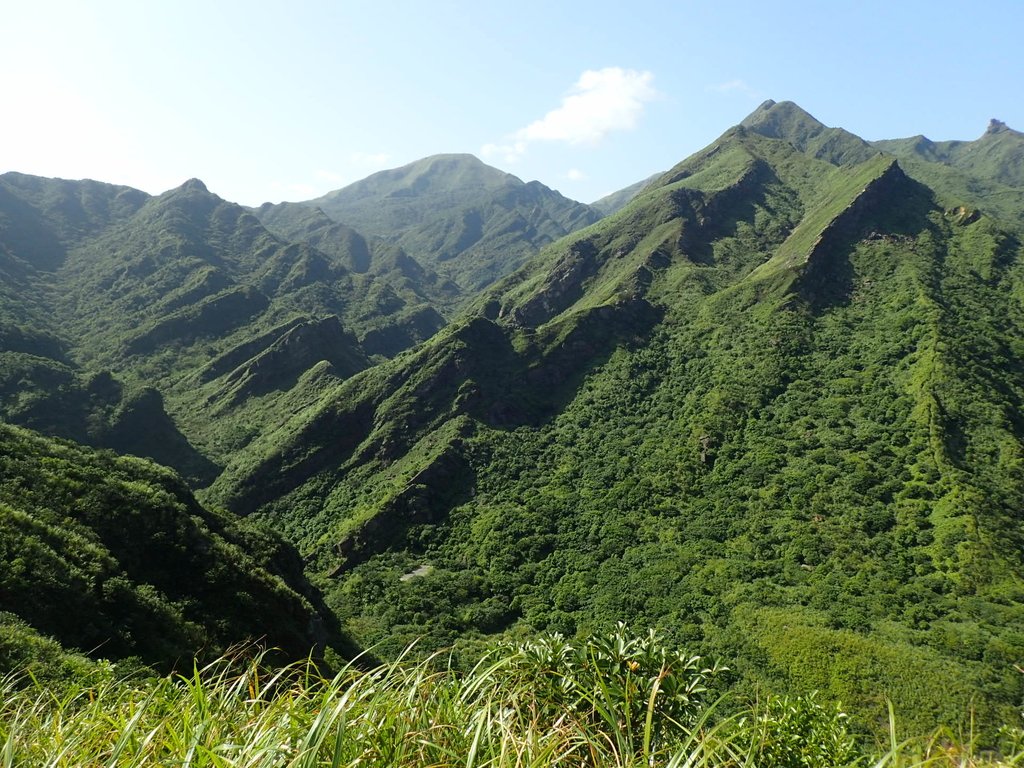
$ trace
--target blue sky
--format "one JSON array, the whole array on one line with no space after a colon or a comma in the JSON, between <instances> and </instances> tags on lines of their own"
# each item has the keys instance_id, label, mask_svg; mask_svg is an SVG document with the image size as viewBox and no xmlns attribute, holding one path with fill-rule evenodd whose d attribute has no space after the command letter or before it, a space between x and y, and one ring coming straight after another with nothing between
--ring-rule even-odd
<instances>
[{"instance_id":1,"label":"blue sky","mask_svg":"<svg viewBox=\"0 0 1024 768\"><path fill-rule=\"evenodd\" d=\"M708 143L767 99L795 101L828 125L839 125L870 140L924 134L935 140L977 138L993 116L1024 131L1024 0L977 2L700 2L407 2L240 2L216 0L51 2L13 2L4 9L0 50L0 170L128 184L155 194L197 176L222 197L249 205L315 197L382 169L441 152L469 152L526 180L536 179L586 203L672 165Z\"/></svg>"}]
</instances>

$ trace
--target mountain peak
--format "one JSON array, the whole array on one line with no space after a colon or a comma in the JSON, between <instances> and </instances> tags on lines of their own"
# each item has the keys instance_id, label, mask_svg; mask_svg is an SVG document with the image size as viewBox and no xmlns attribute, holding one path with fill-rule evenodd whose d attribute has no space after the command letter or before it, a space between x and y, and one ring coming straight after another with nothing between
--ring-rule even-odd
<instances>
[{"instance_id":1,"label":"mountain peak","mask_svg":"<svg viewBox=\"0 0 1024 768\"><path fill-rule=\"evenodd\" d=\"M393 197L409 198L427 196L436 194L447 195L458 189L459 194L479 190L493 190L523 183L512 175L486 164L472 154L438 154L429 156L400 167L377 172L361 180L309 202L318 205L323 204L329 207L350 199Z\"/></svg>"},{"instance_id":2,"label":"mountain peak","mask_svg":"<svg viewBox=\"0 0 1024 768\"><path fill-rule=\"evenodd\" d=\"M792 101L775 102L769 99L761 104L758 108L740 123L741 127L767 138L786 141L799 150L836 165L865 162L877 152L859 137L840 128L830 128Z\"/></svg>"},{"instance_id":3,"label":"mountain peak","mask_svg":"<svg viewBox=\"0 0 1024 768\"><path fill-rule=\"evenodd\" d=\"M206 186L199 178L191 178L184 182L179 189L182 191L194 191L206 193L209 191Z\"/></svg>"},{"instance_id":4,"label":"mountain peak","mask_svg":"<svg viewBox=\"0 0 1024 768\"><path fill-rule=\"evenodd\" d=\"M992 118L989 123L984 135L990 135L1011 132L1011 130L1005 122Z\"/></svg>"},{"instance_id":5,"label":"mountain peak","mask_svg":"<svg viewBox=\"0 0 1024 768\"><path fill-rule=\"evenodd\" d=\"M795 134L806 136L814 135L826 129L826 126L796 104L790 101L776 102L769 98L739 124L762 135L772 138L790 139Z\"/></svg>"},{"instance_id":6,"label":"mountain peak","mask_svg":"<svg viewBox=\"0 0 1024 768\"><path fill-rule=\"evenodd\" d=\"M474 155L470 153L438 153L440 154L431 155L413 163L413 165L422 163L425 164L446 163L455 164L465 164L475 166L487 166L484 162Z\"/></svg>"}]
</instances>

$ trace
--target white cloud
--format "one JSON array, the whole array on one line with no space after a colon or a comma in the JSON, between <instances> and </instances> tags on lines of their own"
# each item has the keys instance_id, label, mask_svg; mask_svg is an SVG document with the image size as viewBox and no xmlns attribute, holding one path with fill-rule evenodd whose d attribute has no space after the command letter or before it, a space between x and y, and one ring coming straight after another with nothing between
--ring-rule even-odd
<instances>
[{"instance_id":1,"label":"white cloud","mask_svg":"<svg viewBox=\"0 0 1024 768\"><path fill-rule=\"evenodd\" d=\"M596 145L610 133L635 129L646 103L657 98L658 94L653 85L652 72L609 67L605 69L584 71L557 108L512 134L505 142L487 144L480 150L485 158L501 157L505 162L512 163L526 153L530 143L544 141L564 142L572 145Z\"/></svg>"},{"instance_id":2,"label":"white cloud","mask_svg":"<svg viewBox=\"0 0 1024 768\"><path fill-rule=\"evenodd\" d=\"M587 175L582 171L576 168L572 168L567 171L565 175L565 178L571 181L581 181L586 179Z\"/></svg>"},{"instance_id":3,"label":"white cloud","mask_svg":"<svg viewBox=\"0 0 1024 768\"><path fill-rule=\"evenodd\" d=\"M564 141L571 144L595 144L611 132L633 129L644 108L644 103L655 98L656 93L652 85L653 75L649 72L640 72L613 67L600 70L585 71L558 108L549 112L543 117L517 132L516 137L524 141Z\"/></svg>"}]
</instances>

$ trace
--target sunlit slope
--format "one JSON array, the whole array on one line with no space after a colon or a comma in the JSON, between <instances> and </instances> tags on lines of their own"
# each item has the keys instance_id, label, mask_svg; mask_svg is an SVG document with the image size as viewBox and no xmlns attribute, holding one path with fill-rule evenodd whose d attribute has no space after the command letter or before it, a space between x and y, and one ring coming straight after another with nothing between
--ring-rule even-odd
<instances>
[{"instance_id":1,"label":"sunlit slope","mask_svg":"<svg viewBox=\"0 0 1024 768\"><path fill-rule=\"evenodd\" d=\"M556 244L478 300L475 311L427 343L324 393L318 405L257 440L230 461L211 497L273 523L298 541L317 571L334 579L330 599L361 639L395 648L425 632L438 643L504 631L548 628L569 632L623 618L663 627L684 641L740 660L736 672L745 685L822 691L845 700L878 691L924 722L959 723L973 700L983 718L1015 703L1020 682L1011 665L1021 650L1021 524L1022 273L1020 244L996 220L944 201L875 149L854 163L740 126L668 173L618 213ZM865 719L884 716L881 701L857 713Z\"/></svg>"}]
</instances>

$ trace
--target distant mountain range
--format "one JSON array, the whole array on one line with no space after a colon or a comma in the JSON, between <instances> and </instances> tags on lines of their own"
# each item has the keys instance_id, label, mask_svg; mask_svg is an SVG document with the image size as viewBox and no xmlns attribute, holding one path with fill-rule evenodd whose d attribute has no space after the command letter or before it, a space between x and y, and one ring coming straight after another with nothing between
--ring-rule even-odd
<instances>
[{"instance_id":1,"label":"distant mountain range","mask_svg":"<svg viewBox=\"0 0 1024 768\"><path fill-rule=\"evenodd\" d=\"M318 208L331 218L398 247L427 267L435 270L472 292L478 290L522 265L539 248L601 218L600 212L568 199L536 181L527 183L485 164L471 155L436 155L396 169L381 172L315 200L294 205Z\"/></svg>"},{"instance_id":2,"label":"distant mountain range","mask_svg":"<svg viewBox=\"0 0 1024 768\"><path fill-rule=\"evenodd\" d=\"M313 642L328 656L362 643L389 657L420 636L424 650L546 630L574 633L622 620L661 628L675 641L730 660L737 686L785 692L815 690L844 701L865 730L885 718L884 693L914 728L962 724L973 706L979 722L993 725L1015 714L1021 694L1017 665L1024 651L1024 254L1024 136L996 121L975 142L935 142L919 137L874 143L825 125L793 103L768 101L706 148L666 170L588 207L463 155L440 155L375 175L316 200L246 209L219 198L195 180L159 196L99 183L0 175L0 405L8 463L23 480L0 482L0 551L46 551L20 572L66 573L77 540L103 541L102 567L80 565L107 618L81 635L24 600L7 607L21 625L86 652L107 632L113 654L162 658L145 617L132 640L115 630L120 594L139 618L169 611L184 620L173 651L202 636L214 644L254 634L252 622L204 623L234 590L254 590L207 562L203 584L178 595L108 537L144 485L151 525L141 534L188 558L184 517L202 521L224 561L248 562L297 623L320 627L315 637L288 628L282 648ZM102 524L75 499L108 482ZM146 457L178 471L192 491L169 470L93 448ZM54 587L50 603L80 599Z\"/></svg>"}]
</instances>

